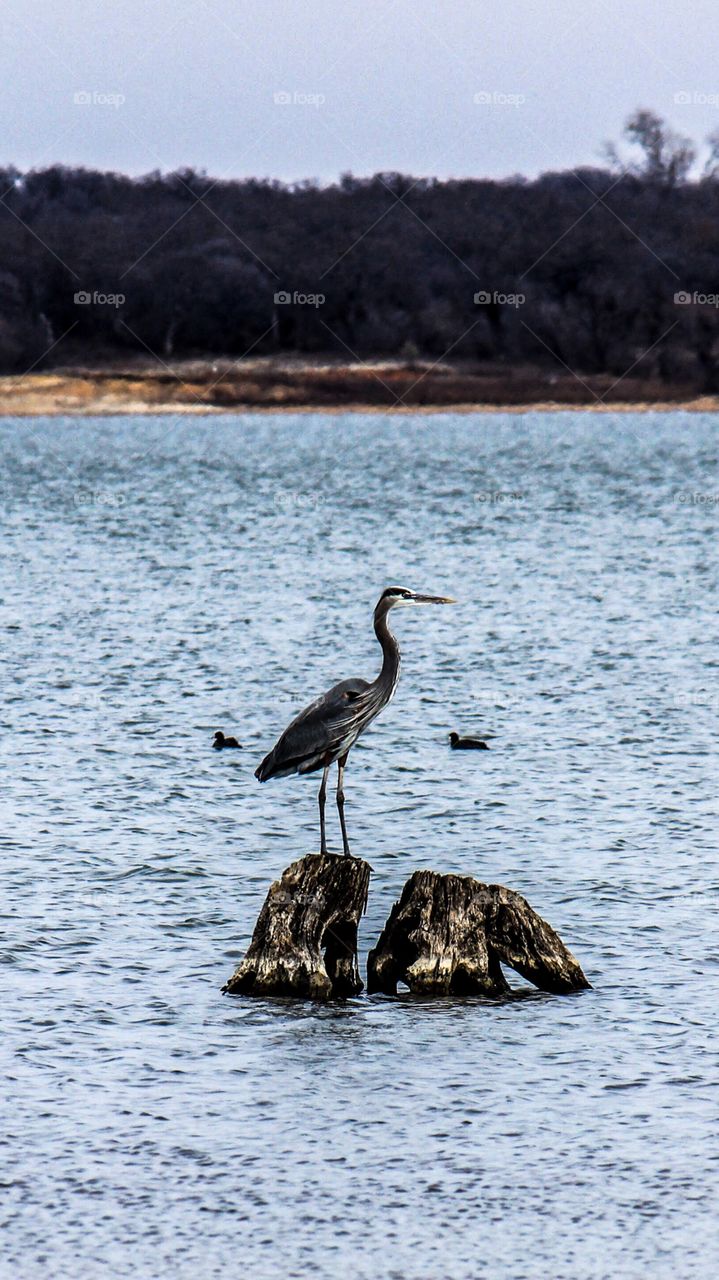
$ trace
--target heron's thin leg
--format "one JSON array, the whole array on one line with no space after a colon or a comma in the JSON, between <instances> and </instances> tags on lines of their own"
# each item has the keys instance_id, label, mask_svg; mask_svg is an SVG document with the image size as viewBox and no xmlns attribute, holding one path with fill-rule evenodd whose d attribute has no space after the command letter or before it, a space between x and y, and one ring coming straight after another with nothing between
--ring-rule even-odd
<instances>
[{"instance_id":1,"label":"heron's thin leg","mask_svg":"<svg viewBox=\"0 0 719 1280\"><path fill-rule=\"evenodd\" d=\"M338 760L338 780L336 798L343 840L343 848L345 856L351 856L344 814L344 794L343 783L344 771L347 760L347 753Z\"/></svg>"},{"instance_id":2,"label":"heron's thin leg","mask_svg":"<svg viewBox=\"0 0 719 1280\"><path fill-rule=\"evenodd\" d=\"M330 766L326 766L323 771L322 781L319 793L320 833L320 838L321 842L320 853L324 855L328 853L326 842L325 821L325 804L328 774Z\"/></svg>"}]
</instances>

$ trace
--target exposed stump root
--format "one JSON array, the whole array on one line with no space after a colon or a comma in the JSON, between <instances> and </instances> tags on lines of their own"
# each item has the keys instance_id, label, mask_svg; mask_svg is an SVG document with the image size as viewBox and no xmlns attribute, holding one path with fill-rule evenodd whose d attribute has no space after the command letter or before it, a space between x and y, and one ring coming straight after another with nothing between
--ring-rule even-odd
<instances>
[{"instance_id":1,"label":"exposed stump root","mask_svg":"<svg viewBox=\"0 0 719 1280\"><path fill-rule=\"evenodd\" d=\"M368 957L368 991L395 994L398 980L405 982L413 993L501 996L511 991L502 971L500 961L517 971L541 990L556 993L567 993L590 987L582 969L556 933L518 893L499 885L487 885L469 877L419 870L406 882L400 900L394 905L377 944Z\"/></svg>"},{"instance_id":2,"label":"exposed stump root","mask_svg":"<svg viewBox=\"0 0 719 1280\"><path fill-rule=\"evenodd\" d=\"M359 921L366 907L371 869L365 861L348 857L321 854L307 856L291 864L271 887L258 918L247 954L223 989L227 993L260 996L291 996L321 1000L358 994L363 988L357 961L357 933Z\"/></svg>"}]
</instances>

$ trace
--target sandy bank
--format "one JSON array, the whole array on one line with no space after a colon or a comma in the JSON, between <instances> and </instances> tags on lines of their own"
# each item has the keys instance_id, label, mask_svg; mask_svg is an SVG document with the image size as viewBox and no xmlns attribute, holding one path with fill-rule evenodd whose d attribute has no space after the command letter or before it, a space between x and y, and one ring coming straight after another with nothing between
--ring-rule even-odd
<instances>
[{"instance_id":1,"label":"sandy bank","mask_svg":"<svg viewBox=\"0 0 719 1280\"><path fill-rule=\"evenodd\" d=\"M123 367L73 368L0 377L0 413L12 415L212 414L234 412L458 412L527 412L581 409L602 412L665 410L719 411L719 396L697 396L691 388L668 386L658 380L631 378L557 376L533 369L469 368L424 362L376 362L364 364L326 364L264 359L238 362L203 360L175 361L166 365L130 363Z\"/></svg>"}]
</instances>

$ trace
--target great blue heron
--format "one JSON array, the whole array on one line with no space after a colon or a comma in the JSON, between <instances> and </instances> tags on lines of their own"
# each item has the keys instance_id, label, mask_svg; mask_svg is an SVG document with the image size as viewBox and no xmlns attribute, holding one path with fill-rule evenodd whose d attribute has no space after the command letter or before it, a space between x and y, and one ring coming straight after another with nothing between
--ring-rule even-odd
<instances>
[{"instance_id":1,"label":"great blue heron","mask_svg":"<svg viewBox=\"0 0 719 1280\"><path fill-rule=\"evenodd\" d=\"M228 748L232 748L239 749L241 745L235 737L226 737L222 731L217 731L214 735L213 747L217 750Z\"/></svg>"},{"instance_id":2,"label":"great blue heron","mask_svg":"<svg viewBox=\"0 0 719 1280\"><path fill-rule=\"evenodd\" d=\"M374 631L384 653L380 674L371 683L359 678L341 681L299 713L280 737L275 746L257 768L255 775L261 783L271 778L323 770L319 799L321 854L327 854L325 827L325 800L329 770L334 761L339 765L336 798L342 832L344 855L351 856L345 821L343 779L349 751L361 733L388 703L394 694L400 671L400 651L398 642L388 626L387 615L392 608L399 606L455 603L450 597L422 595L401 587L389 587L382 594L374 611Z\"/></svg>"}]
</instances>

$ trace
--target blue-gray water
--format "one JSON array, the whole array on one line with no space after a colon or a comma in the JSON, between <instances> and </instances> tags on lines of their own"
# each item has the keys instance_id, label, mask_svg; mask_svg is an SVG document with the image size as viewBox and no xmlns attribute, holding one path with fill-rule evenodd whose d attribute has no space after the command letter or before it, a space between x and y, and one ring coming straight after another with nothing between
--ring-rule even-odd
<instances>
[{"instance_id":1,"label":"blue-gray water","mask_svg":"<svg viewBox=\"0 0 719 1280\"><path fill-rule=\"evenodd\" d=\"M7 1277L290 1278L557 1280L703 1278L717 1275L717 795L716 418L676 415L302 416L2 421L3 536L0 588L4 671L0 744L3 1022L2 1215ZM360 929L363 958L407 876L418 866L465 873L514 886L560 931L593 982L593 991L565 999L537 994L512 1004L359 997L339 1006L223 998L219 990L246 946L268 883L294 858L316 848L316 777L257 785L252 769L294 711L337 679L378 670L370 613L381 588L392 583L458 596L459 605L396 614L405 659L397 697L349 757L347 809L354 849L375 867L368 913ZM445 734L452 728L497 732L489 753L450 753ZM238 734L243 752L214 753L209 746L216 727Z\"/></svg>"}]
</instances>

